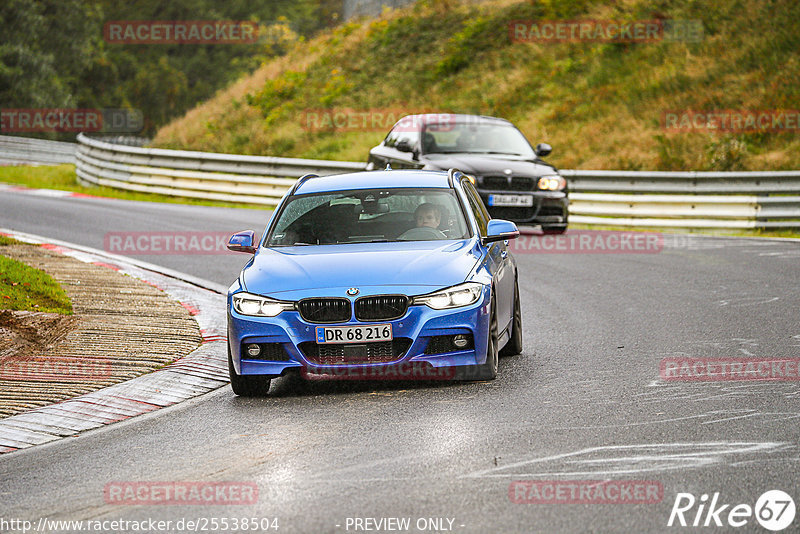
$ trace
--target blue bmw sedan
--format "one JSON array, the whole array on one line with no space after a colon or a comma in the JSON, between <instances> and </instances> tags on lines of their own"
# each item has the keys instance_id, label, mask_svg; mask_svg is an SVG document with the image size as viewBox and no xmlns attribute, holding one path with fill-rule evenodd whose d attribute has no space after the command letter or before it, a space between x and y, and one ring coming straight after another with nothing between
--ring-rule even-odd
<instances>
[{"instance_id":1,"label":"blue bmw sedan","mask_svg":"<svg viewBox=\"0 0 800 534\"><path fill-rule=\"evenodd\" d=\"M453 169L447 171L386 170L320 177L313 175L302 176L280 202L258 243L252 230L234 234L227 245L230 250L253 254L228 292L228 353L231 387L237 395L254 396L267 394L271 379L296 371L307 378L398 379L456 379L493 380L498 374L498 354L519 354L522 350L522 326L516 262L508 249L508 240L520 235L514 223L490 217L469 176Z\"/></svg>"}]
</instances>

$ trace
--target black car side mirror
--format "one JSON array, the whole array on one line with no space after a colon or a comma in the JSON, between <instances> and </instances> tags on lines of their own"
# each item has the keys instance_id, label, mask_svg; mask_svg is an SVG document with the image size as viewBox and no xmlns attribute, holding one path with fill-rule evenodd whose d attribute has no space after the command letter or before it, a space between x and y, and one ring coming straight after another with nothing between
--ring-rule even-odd
<instances>
[{"instance_id":1,"label":"black car side mirror","mask_svg":"<svg viewBox=\"0 0 800 534\"><path fill-rule=\"evenodd\" d=\"M535 153L537 157L544 157L548 155L552 152L552 148L549 144L545 143L539 143L535 148Z\"/></svg>"}]
</instances>

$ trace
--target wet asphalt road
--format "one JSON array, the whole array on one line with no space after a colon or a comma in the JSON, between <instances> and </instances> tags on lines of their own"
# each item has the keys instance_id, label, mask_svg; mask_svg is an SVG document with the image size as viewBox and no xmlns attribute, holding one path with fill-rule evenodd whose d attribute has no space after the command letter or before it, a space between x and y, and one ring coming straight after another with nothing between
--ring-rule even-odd
<instances>
[{"instance_id":1,"label":"wet asphalt road","mask_svg":"<svg viewBox=\"0 0 800 534\"><path fill-rule=\"evenodd\" d=\"M666 525L678 493L718 495L718 503L731 505L719 515L724 527L707 527L704 531L766 532L752 516L736 530L726 523L729 510L739 503L753 506L765 490L779 489L800 500L800 381L667 382L659 378L659 365L664 358L800 358L800 243L762 240L670 237L662 251L652 254L543 253L534 247L517 253L525 335L523 354L501 360L499 379L489 383L303 383L288 377L274 381L269 398L239 399L226 387L180 405L51 444L0 456L0 515L1 519L170 520L172 527L151 532L176 532L176 521L201 519L198 530L225 532L213 519L278 518L279 532L364 532L377 525L363 519L409 518L409 527L383 522L384 532L660 532L698 530ZM263 231L269 212L0 193L0 226L102 249L105 233L131 231ZM232 481L258 485L255 504L202 506L120 505L106 502L103 490L109 483L130 481ZM517 504L508 496L511 483L522 480L557 481L611 480L646 481L664 488L662 501L650 504ZM141 259L226 285L236 277L245 255L139 255ZM695 506L684 515L691 524L699 507ZM786 531L798 531L799 518Z\"/></svg>"}]
</instances>

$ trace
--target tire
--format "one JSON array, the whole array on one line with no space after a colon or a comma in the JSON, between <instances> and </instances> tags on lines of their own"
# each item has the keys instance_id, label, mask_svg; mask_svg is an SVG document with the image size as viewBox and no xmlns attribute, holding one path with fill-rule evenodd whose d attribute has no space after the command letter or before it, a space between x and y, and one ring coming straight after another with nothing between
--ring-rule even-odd
<instances>
[{"instance_id":1,"label":"tire","mask_svg":"<svg viewBox=\"0 0 800 534\"><path fill-rule=\"evenodd\" d=\"M239 396L251 397L266 396L269 390L271 379L269 376L259 375L240 375L236 374L232 361L232 357L230 351L230 347L228 347L228 367L231 386L234 393Z\"/></svg>"},{"instance_id":2,"label":"tire","mask_svg":"<svg viewBox=\"0 0 800 534\"><path fill-rule=\"evenodd\" d=\"M542 225L542 232L545 234L562 234L566 232L568 226L546 226Z\"/></svg>"},{"instance_id":3,"label":"tire","mask_svg":"<svg viewBox=\"0 0 800 534\"><path fill-rule=\"evenodd\" d=\"M515 280L514 307L514 313L512 321L512 331L508 342L501 350L499 354L502 356L511 356L520 354L523 349L522 328L521 305L519 294L518 280Z\"/></svg>"},{"instance_id":4,"label":"tire","mask_svg":"<svg viewBox=\"0 0 800 534\"><path fill-rule=\"evenodd\" d=\"M476 366L476 373L475 380L493 380L497 377L499 364L498 341L498 332L497 317L494 291L493 291L490 308L490 321L487 345L487 354L486 363L482 364Z\"/></svg>"}]
</instances>

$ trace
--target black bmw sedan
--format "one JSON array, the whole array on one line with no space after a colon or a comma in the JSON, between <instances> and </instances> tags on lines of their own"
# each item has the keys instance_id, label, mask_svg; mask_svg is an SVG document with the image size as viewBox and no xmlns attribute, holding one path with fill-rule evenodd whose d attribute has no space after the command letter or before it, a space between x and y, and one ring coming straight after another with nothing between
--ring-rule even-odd
<instances>
[{"instance_id":1,"label":"black bmw sedan","mask_svg":"<svg viewBox=\"0 0 800 534\"><path fill-rule=\"evenodd\" d=\"M408 168L431 170L444 170L456 168L473 177L478 191L492 217L510 220L520 224L540 225L545 233L562 233L566 231L568 220L568 190L566 181L553 166L541 160L553 150L548 144L542 143L533 148L523 134L508 120L485 116L441 113L432 114L408 115L399 120L381 143L370 151L367 170L385 168L388 163L393 169Z\"/></svg>"}]
</instances>

